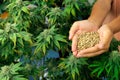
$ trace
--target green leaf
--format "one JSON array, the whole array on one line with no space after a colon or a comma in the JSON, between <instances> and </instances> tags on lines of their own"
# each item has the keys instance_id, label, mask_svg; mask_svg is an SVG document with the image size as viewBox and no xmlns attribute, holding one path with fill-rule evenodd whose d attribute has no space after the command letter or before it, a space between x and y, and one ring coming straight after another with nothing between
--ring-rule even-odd
<instances>
[{"instance_id":1,"label":"green leaf","mask_svg":"<svg viewBox=\"0 0 120 80\"><path fill-rule=\"evenodd\" d=\"M1 35L4 31L5 30L0 29L0 33Z\"/></svg>"},{"instance_id":2,"label":"green leaf","mask_svg":"<svg viewBox=\"0 0 120 80\"><path fill-rule=\"evenodd\" d=\"M60 63L58 66L59 68L64 69L65 67L65 63L63 62L65 61L61 62Z\"/></svg>"},{"instance_id":3,"label":"green leaf","mask_svg":"<svg viewBox=\"0 0 120 80\"><path fill-rule=\"evenodd\" d=\"M16 33L13 33L9 35L11 41L13 41L14 45L14 49L16 46Z\"/></svg>"},{"instance_id":4,"label":"green leaf","mask_svg":"<svg viewBox=\"0 0 120 80\"><path fill-rule=\"evenodd\" d=\"M64 39L66 37L59 34L58 34L54 36L56 40L64 42L68 42Z\"/></svg>"},{"instance_id":5,"label":"green leaf","mask_svg":"<svg viewBox=\"0 0 120 80\"><path fill-rule=\"evenodd\" d=\"M3 77L1 78L0 76L1 80L9 80L9 77Z\"/></svg>"},{"instance_id":6,"label":"green leaf","mask_svg":"<svg viewBox=\"0 0 120 80\"><path fill-rule=\"evenodd\" d=\"M18 41L23 47L24 45L22 38L18 38Z\"/></svg>"},{"instance_id":7,"label":"green leaf","mask_svg":"<svg viewBox=\"0 0 120 80\"><path fill-rule=\"evenodd\" d=\"M10 65L9 66L3 66L3 67L1 67L1 71L0 71L0 79L2 79L2 80L16 80L16 79L12 79L13 77L15 77L15 76L19 76L19 71L22 70L22 67L20 67L21 63L16 63L16 64L13 64L13 63ZM21 77L22 78L22 77ZM22 80L22 79L21 80Z\"/></svg>"},{"instance_id":8,"label":"green leaf","mask_svg":"<svg viewBox=\"0 0 120 80\"><path fill-rule=\"evenodd\" d=\"M38 53L40 51L41 47L42 46L38 44L34 51L34 54Z\"/></svg>"},{"instance_id":9,"label":"green leaf","mask_svg":"<svg viewBox=\"0 0 120 80\"><path fill-rule=\"evenodd\" d=\"M50 44L51 35L48 35L46 39L46 41Z\"/></svg>"},{"instance_id":10,"label":"green leaf","mask_svg":"<svg viewBox=\"0 0 120 80\"><path fill-rule=\"evenodd\" d=\"M71 10L70 6L69 6L65 8L65 12L69 15L70 15Z\"/></svg>"},{"instance_id":11,"label":"green leaf","mask_svg":"<svg viewBox=\"0 0 120 80\"><path fill-rule=\"evenodd\" d=\"M119 69L116 65L114 68L114 75L113 75L115 78L115 80L119 80Z\"/></svg>"},{"instance_id":12,"label":"green leaf","mask_svg":"<svg viewBox=\"0 0 120 80\"><path fill-rule=\"evenodd\" d=\"M74 68L71 72L73 80L75 80L75 75Z\"/></svg>"},{"instance_id":13,"label":"green leaf","mask_svg":"<svg viewBox=\"0 0 120 80\"><path fill-rule=\"evenodd\" d=\"M79 71L77 67L75 67L75 71L79 76Z\"/></svg>"},{"instance_id":14,"label":"green leaf","mask_svg":"<svg viewBox=\"0 0 120 80\"><path fill-rule=\"evenodd\" d=\"M95 64L90 64L89 67L97 67L101 65L98 63L93 63Z\"/></svg>"},{"instance_id":15,"label":"green leaf","mask_svg":"<svg viewBox=\"0 0 120 80\"><path fill-rule=\"evenodd\" d=\"M13 68L10 68L15 71L21 70L21 66L20 68L21 64L22 63L16 63L18 64L13 64L9 65Z\"/></svg>"},{"instance_id":16,"label":"green leaf","mask_svg":"<svg viewBox=\"0 0 120 80\"><path fill-rule=\"evenodd\" d=\"M97 75L97 77L101 77L100 76L104 70L104 67L101 67Z\"/></svg>"},{"instance_id":17,"label":"green leaf","mask_svg":"<svg viewBox=\"0 0 120 80\"><path fill-rule=\"evenodd\" d=\"M11 79L14 80L29 80L27 79L22 77L22 75L19 75L15 76Z\"/></svg>"},{"instance_id":18,"label":"green leaf","mask_svg":"<svg viewBox=\"0 0 120 80\"><path fill-rule=\"evenodd\" d=\"M28 42L32 45L33 43L31 39L31 34L27 32L23 31L19 33L22 37L24 40Z\"/></svg>"},{"instance_id":19,"label":"green leaf","mask_svg":"<svg viewBox=\"0 0 120 80\"><path fill-rule=\"evenodd\" d=\"M1 43L3 46L6 40L7 40L6 37L3 37Z\"/></svg>"},{"instance_id":20,"label":"green leaf","mask_svg":"<svg viewBox=\"0 0 120 80\"><path fill-rule=\"evenodd\" d=\"M29 14L28 8L25 6L23 6L22 9L22 11L28 14Z\"/></svg>"},{"instance_id":21,"label":"green leaf","mask_svg":"<svg viewBox=\"0 0 120 80\"><path fill-rule=\"evenodd\" d=\"M81 10L80 9L77 3L75 3L75 6L77 10Z\"/></svg>"},{"instance_id":22,"label":"green leaf","mask_svg":"<svg viewBox=\"0 0 120 80\"><path fill-rule=\"evenodd\" d=\"M99 70L102 68L99 67L97 68L96 68L93 70L91 74L93 74L99 72Z\"/></svg>"},{"instance_id":23,"label":"green leaf","mask_svg":"<svg viewBox=\"0 0 120 80\"><path fill-rule=\"evenodd\" d=\"M110 73L112 69L112 66L108 66L110 67L106 67L107 74L111 74Z\"/></svg>"},{"instance_id":24,"label":"green leaf","mask_svg":"<svg viewBox=\"0 0 120 80\"><path fill-rule=\"evenodd\" d=\"M55 38L54 43L58 48L59 49L60 49L60 45L58 41L57 41Z\"/></svg>"},{"instance_id":25,"label":"green leaf","mask_svg":"<svg viewBox=\"0 0 120 80\"><path fill-rule=\"evenodd\" d=\"M75 10L73 9L71 9L71 12L74 17L76 16Z\"/></svg>"},{"instance_id":26,"label":"green leaf","mask_svg":"<svg viewBox=\"0 0 120 80\"><path fill-rule=\"evenodd\" d=\"M43 53L45 54L46 52L46 47L44 43L42 46Z\"/></svg>"}]
</instances>

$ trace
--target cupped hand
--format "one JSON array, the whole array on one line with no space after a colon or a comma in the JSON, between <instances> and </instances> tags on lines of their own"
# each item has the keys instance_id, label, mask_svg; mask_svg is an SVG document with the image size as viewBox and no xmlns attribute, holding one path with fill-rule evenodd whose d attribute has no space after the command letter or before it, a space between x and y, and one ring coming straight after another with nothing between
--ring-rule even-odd
<instances>
[{"instance_id":1,"label":"cupped hand","mask_svg":"<svg viewBox=\"0 0 120 80\"><path fill-rule=\"evenodd\" d=\"M113 37L113 33L110 29L109 26L105 25L101 26L101 27L98 31L100 37L100 41L99 44L97 44L93 47L86 49L82 50L79 52L77 52L79 53L75 56L79 58L80 57L93 57L101 54L105 52L109 49L110 44Z\"/></svg>"},{"instance_id":2,"label":"cupped hand","mask_svg":"<svg viewBox=\"0 0 120 80\"><path fill-rule=\"evenodd\" d=\"M81 33L81 32L85 32L96 31L98 30L98 26L97 25L93 23L88 20L84 20L80 21L76 21L75 24L74 22L69 32L69 39L72 40L72 51L74 56L76 56L78 54L77 49L77 35Z\"/></svg>"}]
</instances>

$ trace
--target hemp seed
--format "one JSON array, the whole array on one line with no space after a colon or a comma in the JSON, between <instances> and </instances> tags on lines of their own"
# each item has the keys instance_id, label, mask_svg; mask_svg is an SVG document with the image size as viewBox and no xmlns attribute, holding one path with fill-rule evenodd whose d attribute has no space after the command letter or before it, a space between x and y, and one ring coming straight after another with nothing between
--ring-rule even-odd
<instances>
[{"instance_id":1,"label":"hemp seed","mask_svg":"<svg viewBox=\"0 0 120 80\"><path fill-rule=\"evenodd\" d=\"M92 47L99 43L100 40L98 32L87 32L85 33L85 32L78 35L77 47L78 51Z\"/></svg>"}]
</instances>

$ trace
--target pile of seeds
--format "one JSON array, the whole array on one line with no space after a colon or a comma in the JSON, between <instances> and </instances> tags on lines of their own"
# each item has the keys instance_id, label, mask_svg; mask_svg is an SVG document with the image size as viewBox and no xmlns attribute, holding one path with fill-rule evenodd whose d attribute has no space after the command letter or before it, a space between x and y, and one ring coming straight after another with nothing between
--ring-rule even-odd
<instances>
[{"instance_id":1,"label":"pile of seeds","mask_svg":"<svg viewBox=\"0 0 120 80\"><path fill-rule=\"evenodd\" d=\"M78 36L78 40L77 43L78 41L77 46L78 51L92 47L99 43L99 39L100 40L98 32L85 32L87 33L82 33L79 35Z\"/></svg>"}]
</instances>

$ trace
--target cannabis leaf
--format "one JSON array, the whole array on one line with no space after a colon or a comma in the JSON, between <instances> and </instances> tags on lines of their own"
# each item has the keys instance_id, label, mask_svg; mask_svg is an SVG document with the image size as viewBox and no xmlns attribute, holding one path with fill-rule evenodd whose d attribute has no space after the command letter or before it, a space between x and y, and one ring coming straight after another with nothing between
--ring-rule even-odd
<instances>
[{"instance_id":1,"label":"cannabis leaf","mask_svg":"<svg viewBox=\"0 0 120 80\"><path fill-rule=\"evenodd\" d=\"M73 56L72 54L72 55L65 59L61 59L62 60L58 67L66 72L64 72L72 76L71 77L74 80L76 79L76 76L79 76L80 77L82 72L81 71L84 65L88 65L87 61L86 61L87 59L86 58L81 58L79 59ZM70 77L70 76L69 77Z\"/></svg>"},{"instance_id":2,"label":"cannabis leaf","mask_svg":"<svg viewBox=\"0 0 120 80\"><path fill-rule=\"evenodd\" d=\"M36 39L37 39L37 41L35 45L36 45L35 52L33 53L39 53L37 52L41 51L45 54L47 50L51 48L55 49L56 48L60 49L61 47L60 46L60 42L66 42L64 43L68 42L65 40L65 36L64 36L55 32L57 32L57 30L54 26L49 29L46 29L42 32L40 33Z\"/></svg>"},{"instance_id":3,"label":"cannabis leaf","mask_svg":"<svg viewBox=\"0 0 120 80\"><path fill-rule=\"evenodd\" d=\"M0 74L0 79L3 80L29 80L25 78L24 79L23 75L20 75L19 72L20 71L24 68L20 67L21 65L21 63L13 64L14 63L10 64L12 65L6 66L1 67Z\"/></svg>"}]
</instances>

